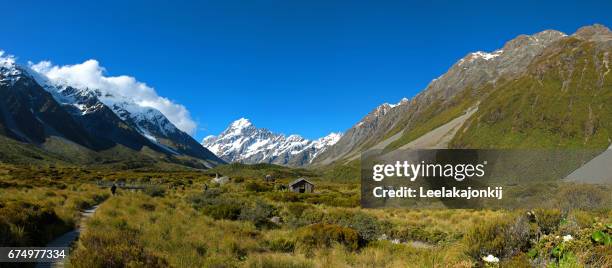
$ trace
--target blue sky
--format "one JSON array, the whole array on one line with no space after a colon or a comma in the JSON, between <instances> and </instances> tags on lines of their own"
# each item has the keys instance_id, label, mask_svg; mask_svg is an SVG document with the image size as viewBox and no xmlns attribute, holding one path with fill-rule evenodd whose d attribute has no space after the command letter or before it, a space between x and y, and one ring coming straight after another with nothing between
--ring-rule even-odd
<instances>
[{"instance_id":1,"label":"blue sky","mask_svg":"<svg viewBox=\"0 0 612 268\"><path fill-rule=\"evenodd\" d=\"M412 3L405 1L233 1L130 1L46 2L10 1L3 3L1 50L17 56L20 61L34 61L49 60L58 65L81 63L89 59L95 59L106 68L106 75L130 75L154 88L158 94L185 106L198 126L195 136L198 140L207 135L220 133L230 122L241 117L249 118L258 126L287 134L300 134L309 138L317 138L333 131L344 131L382 102L397 102L403 97L412 97L426 86L430 80L442 74L457 60L469 52L478 50L491 51L503 46L504 42L520 34L529 34L548 29L572 33L580 26L597 23L610 27L612 23L612 1L504 1L496 4L489 1L416 1Z\"/></svg>"}]
</instances>

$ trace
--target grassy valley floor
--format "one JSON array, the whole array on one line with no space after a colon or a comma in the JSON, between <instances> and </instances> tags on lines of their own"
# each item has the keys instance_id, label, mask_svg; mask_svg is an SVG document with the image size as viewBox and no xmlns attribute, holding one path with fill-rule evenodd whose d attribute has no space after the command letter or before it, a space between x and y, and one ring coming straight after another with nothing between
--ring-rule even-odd
<instances>
[{"instance_id":1,"label":"grassy valley floor","mask_svg":"<svg viewBox=\"0 0 612 268\"><path fill-rule=\"evenodd\" d=\"M343 181L336 182L312 170L292 169L268 165L229 165L206 171L189 170L172 172L89 170L65 167L22 167L2 165L0 175L0 246L39 246L74 226L80 210L101 202L94 216L86 221L86 229L70 254L71 267L471 267L475 266L528 267L612 267L612 246L610 242L612 215L611 209L578 210L561 207L529 211L442 209L359 209L359 183ZM282 189L285 184L299 176L306 176L317 185L314 194L296 194ZM109 196L110 191L96 186L97 180L114 181L149 185L142 191L120 190L117 196ZM217 172L231 178L227 184L219 185L211 182ZM483 256L497 257L500 262L483 262ZM267 173L277 179L273 182L262 181Z\"/></svg>"}]
</instances>

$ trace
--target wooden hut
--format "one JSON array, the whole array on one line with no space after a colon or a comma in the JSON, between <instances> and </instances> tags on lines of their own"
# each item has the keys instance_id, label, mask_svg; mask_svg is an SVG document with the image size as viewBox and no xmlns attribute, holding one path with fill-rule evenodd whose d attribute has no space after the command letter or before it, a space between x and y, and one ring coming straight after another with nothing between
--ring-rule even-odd
<instances>
[{"instance_id":1,"label":"wooden hut","mask_svg":"<svg viewBox=\"0 0 612 268\"><path fill-rule=\"evenodd\" d=\"M309 181L304 178L298 178L289 184L288 186L291 191L299 193L313 193L315 188L315 185Z\"/></svg>"}]
</instances>

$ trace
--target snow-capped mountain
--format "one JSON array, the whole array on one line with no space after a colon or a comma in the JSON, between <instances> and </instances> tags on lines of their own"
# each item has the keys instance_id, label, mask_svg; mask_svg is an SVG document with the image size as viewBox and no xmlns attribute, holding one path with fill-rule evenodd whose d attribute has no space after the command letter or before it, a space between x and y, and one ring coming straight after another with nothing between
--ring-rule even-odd
<instances>
[{"instance_id":1,"label":"snow-capped mountain","mask_svg":"<svg viewBox=\"0 0 612 268\"><path fill-rule=\"evenodd\" d=\"M477 87L487 83L495 83L500 77L511 76L523 71L531 61L538 55L550 44L567 35L553 30L548 30L532 35L521 35L505 44L504 47L491 52L476 51L468 54L453 65L446 73L431 81L427 88L410 100L404 99L395 105L383 104L377 107L345 133L340 141L316 159L314 164L329 164L340 159L355 159L363 151L373 146L387 146L391 141L388 137L399 138L403 129L410 129L420 116L436 105L442 107L467 88Z\"/></svg>"},{"instance_id":2,"label":"snow-capped mountain","mask_svg":"<svg viewBox=\"0 0 612 268\"><path fill-rule=\"evenodd\" d=\"M272 163L281 165L298 166L308 165L315 157L339 140L342 134L338 133L332 133L325 137L312 141L297 135L286 136L282 134L276 134L266 129L255 127L248 119L242 118L233 122L227 129L217 136L208 136L202 141L202 145L210 150L224 160L228 162L255 163Z\"/></svg>"},{"instance_id":3,"label":"snow-capped mountain","mask_svg":"<svg viewBox=\"0 0 612 268\"><path fill-rule=\"evenodd\" d=\"M22 70L18 68L15 63L15 59L11 56L4 56L5 52L0 50L0 84L7 85L14 85L17 80L19 79L21 74L22 74Z\"/></svg>"},{"instance_id":4,"label":"snow-capped mountain","mask_svg":"<svg viewBox=\"0 0 612 268\"><path fill-rule=\"evenodd\" d=\"M98 146L96 140L90 137L86 132L41 86L37 84L32 75L24 68L16 64L13 56L5 56L0 50L0 134L7 137L26 143L41 144L47 141L48 137L60 137L80 146L91 147Z\"/></svg>"},{"instance_id":5,"label":"snow-capped mountain","mask_svg":"<svg viewBox=\"0 0 612 268\"><path fill-rule=\"evenodd\" d=\"M345 132L341 139L327 150L321 154L315 159L313 164L329 164L349 154L353 151L359 151L369 144L369 140L375 137L382 136L387 131L395 126L395 124L410 106L410 102L407 98L403 98L396 104L384 103L378 106L371 111L352 127ZM358 157L358 153L354 153L351 157Z\"/></svg>"},{"instance_id":6,"label":"snow-capped mountain","mask_svg":"<svg viewBox=\"0 0 612 268\"><path fill-rule=\"evenodd\" d=\"M501 87L508 91L530 90L530 95L524 95L525 99L536 99L528 109L520 108L513 117L511 130L503 130L507 133L518 131L518 120L530 113L517 112L529 110L533 114L541 104L553 100L547 97L534 98L547 89L558 87L557 81L563 81L559 92L567 93L566 88L573 83L571 76L575 69L564 70L547 81L542 77L552 69L570 66L576 62L585 62L594 61L593 66L606 66L608 61L604 55L612 55L607 50L610 45L610 30L600 24L581 28L571 36L555 30L547 30L530 35L520 35L505 43L503 47L490 52L476 51L467 54L456 62L443 74L434 79L420 93L408 100L402 101L399 105L381 104L348 130L338 142L316 158L312 165L326 165L334 163L346 163L356 160L361 153L369 149L382 149L389 151L405 148L418 138L428 138L430 144L448 144L455 138L455 134L463 135L465 128L480 126L481 120L491 122L501 118L502 104L509 105L511 101L518 100L520 95L513 95L514 99L494 102L501 107L495 107L493 114L488 117L477 115L489 101L488 97L500 97L492 93ZM601 54L580 60L575 59L576 55L564 55L561 62L554 61L557 54L570 48L582 56L594 52ZM508 84L515 83L519 78L528 79L537 78L537 85L527 87L523 84L515 85L515 88L509 88ZM590 42L603 51L591 50L585 51L580 47L573 47L581 42ZM470 145L476 144L482 146L483 139L474 138ZM575 108L576 96L571 96L569 106ZM544 114L549 110L538 111L537 118L545 118ZM603 85L604 70L599 79L597 85ZM533 122L528 121L521 126L534 126ZM470 116L476 123L470 124ZM547 133L556 133L556 131L543 131ZM598 71L608 69L597 67ZM553 118L558 115L548 115Z\"/></svg>"},{"instance_id":7,"label":"snow-capped mountain","mask_svg":"<svg viewBox=\"0 0 612 268\"><path fill-rule=\"evenodd\" d=\"M60 79L48 77L32 68L16 64L12 56L7 57L0 54L0 85L7 100L12 102L0 108L4 122L0 122L0 128L6 128L5 135L27 142L39 145L45 143L48 137L59 136L95 151L107 150L118 144L139 152L145 146L169 156L188 156L203 160L199 162L208 168L224 162L201 145L190 136L179 129L157 109L140 105L133 99L103 90L75 84ZM55 113L53 118L44 118L36 111L51 107ZM27 112L7 111L7 109L20 104ZM24 117L23 113L32 113L32 120L22 120L15 117ZM69 125L59 128L53 126L58 124ZM35 103L33 99L44 101L44 103ZM32 128L39 125L33 134ZM20 96L27 93L31 95Z\"/></svg>"},{"instance_id":8,"label":"snow-capped mountain","mask_svg":"<svg viewBox=\"0 0 612 268\"><path fill-rule=\"evenodd\" d=\"M212 159L216 158L214 154L207 150L190 136L179 129L165 116L158 110L154 108L139 105L128 97L101 91L100 89L78 88L61 80L49 80L51 79L38 79L45 89L53 94L57 100L67 106L71 106L84 116L108 107L122 121L138 132L142 136L168 153L175 155L185 154L194 157L206 159Z\"/></svg>"}]
</instances>

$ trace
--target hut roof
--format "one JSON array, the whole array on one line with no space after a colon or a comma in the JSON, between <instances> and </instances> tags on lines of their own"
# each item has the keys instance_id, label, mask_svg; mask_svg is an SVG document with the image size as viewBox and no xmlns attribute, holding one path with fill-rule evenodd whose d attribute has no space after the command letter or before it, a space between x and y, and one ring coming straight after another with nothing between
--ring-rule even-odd
<instances>
[{"instance_id":1,"label":"hut roof","mask_svg":"<svg viewBox=\"0 0 612 268\"><path fill-rule=\"evenodd\" d=\"M289 187L291 187L298 183L302 181L304 181L312 185L314 185L313 183L304 178L299 178L293 181L294 182L289 183Z\"/></svg>"}]
</instances>

